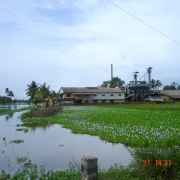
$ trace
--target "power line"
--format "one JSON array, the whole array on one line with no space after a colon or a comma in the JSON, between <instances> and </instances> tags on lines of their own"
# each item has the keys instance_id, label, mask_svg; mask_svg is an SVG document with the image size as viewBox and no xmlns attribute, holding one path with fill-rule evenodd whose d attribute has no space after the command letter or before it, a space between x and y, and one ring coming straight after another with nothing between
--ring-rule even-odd
<instances>
[{"instance_id":1,"label":"power line","mask_svg":"<svg viewBox=\"0 0 180 180\"><path fill-rule=\"evenodd\" d=\"M159 31L153 27L149 25L143 21L133 15L121 8L115 4L109 1L110 0L105 0L107 1L111 4L118 8L126 13L139 21L152 29L156 31L167 38L176 43L179 45L180 45L180 43L179 43L166 35Z\"/></svg>"}]
</instances>

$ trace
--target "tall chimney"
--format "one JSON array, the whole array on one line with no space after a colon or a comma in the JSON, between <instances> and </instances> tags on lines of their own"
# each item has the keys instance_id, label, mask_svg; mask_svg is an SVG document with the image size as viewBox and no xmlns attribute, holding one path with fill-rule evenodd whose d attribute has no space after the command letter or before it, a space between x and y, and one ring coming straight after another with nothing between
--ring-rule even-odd
<instances>
[{"instance_id":1,"label":"tall chimney","mask_svg":"<svg viewBox=\"0 0 180 180\"><path fill-rule=\"evenodd\" d=\"M147 70L148 74L149 88L149 95L151 98L150 90L151 92L151 85L152 87L151 82L151 73L152 71L150 70L154 68L149 67Z\"/></svg>"},{"instance_id":2,"label":"tall chimney","mask_svg":"<svg viewBox=\"0 0 180 180\"><path fill-rule=\"evenodd\" d=\"M111 82L113 78L113 64L111 64Z\"/></svg>"}]
</instances>

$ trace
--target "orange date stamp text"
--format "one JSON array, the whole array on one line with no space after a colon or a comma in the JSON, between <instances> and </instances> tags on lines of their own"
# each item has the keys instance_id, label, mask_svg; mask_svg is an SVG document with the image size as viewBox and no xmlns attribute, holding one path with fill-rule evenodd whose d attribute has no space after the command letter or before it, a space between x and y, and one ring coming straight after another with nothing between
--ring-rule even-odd
<instances>
[{"instance_id":1,"label":"orange date stamp text","mask_svg":"<svg viewBox=\"0 0 180 180\"><path fill-rule=\"evenodd\" d=\"M143 160L143 166L152 166L150 165L155 163L156 166L171 166L172 165L172 161L170 160L163 160L157 159L159 160L155 160L153 163L151 160Z\"/></svg>"}]
</instances>

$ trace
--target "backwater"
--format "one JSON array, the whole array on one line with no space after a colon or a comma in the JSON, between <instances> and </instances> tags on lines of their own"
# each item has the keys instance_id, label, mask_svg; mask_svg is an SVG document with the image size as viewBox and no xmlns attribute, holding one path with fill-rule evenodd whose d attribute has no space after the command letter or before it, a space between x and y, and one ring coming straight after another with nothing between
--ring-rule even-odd
<instances>
[{"instance_id":1,"label":"backwater","mask_svg":"<svg viewBox=\"0 0 180 180\"><path fill-rule=\"evenodd\" d=\"M115 163L125 166L131 162L132 158L129 151L124 145L120 144L114 144L100 140L98 136L82 135L78 134L74 134L68 129L62 128L61 125L56 124L52 125L47 125L46 127L28 128L28 132L26 133L23 131L18 131L15 129L20 128L15 125L21 124L21 119L19 118L22 112L17 112L9 115L4 115L0 116L0 173L2 169L3 170L16 171L21 168L21 164L17 164L17 157L26 157L30 160L35 164L45 166L46 170L64 170L68 168L69 161L70 162L76 161L74 162L80 163L82 156L94 156L98 158L98 163L101 169L107 169ZM23 143L17 144L9 142L18 139L25 141ZM20 106L15 108L21 108L25 106ZM2 139L5 137L5 140Z\"/></svg>"}]
</instances>

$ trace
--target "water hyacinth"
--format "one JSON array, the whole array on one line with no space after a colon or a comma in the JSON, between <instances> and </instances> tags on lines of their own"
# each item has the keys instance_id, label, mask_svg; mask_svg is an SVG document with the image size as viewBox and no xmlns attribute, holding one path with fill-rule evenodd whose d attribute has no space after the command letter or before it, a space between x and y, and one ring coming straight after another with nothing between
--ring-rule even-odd
<instances>
[{"instance_id":1,"label":"water hyacinth","mask_svg":"<svg viewBox=\"0 0 180 180\"><path fill-rule=\"evenodd\" d=\"M118 142L133 146L143 146L148 143L149 146L154 146L164 145L171 139L178 144L180 144L179 134L180 130L180 104L174 104L169 108L168 104L153 104L149 105L145 104L143 105L117 105L95 106L80 106L66 107L60 115L59 113L59 123L70 129L75 133L85 133L94 135L98 135L101 139L116 143Z\"/></svg>"}]
</instances>

